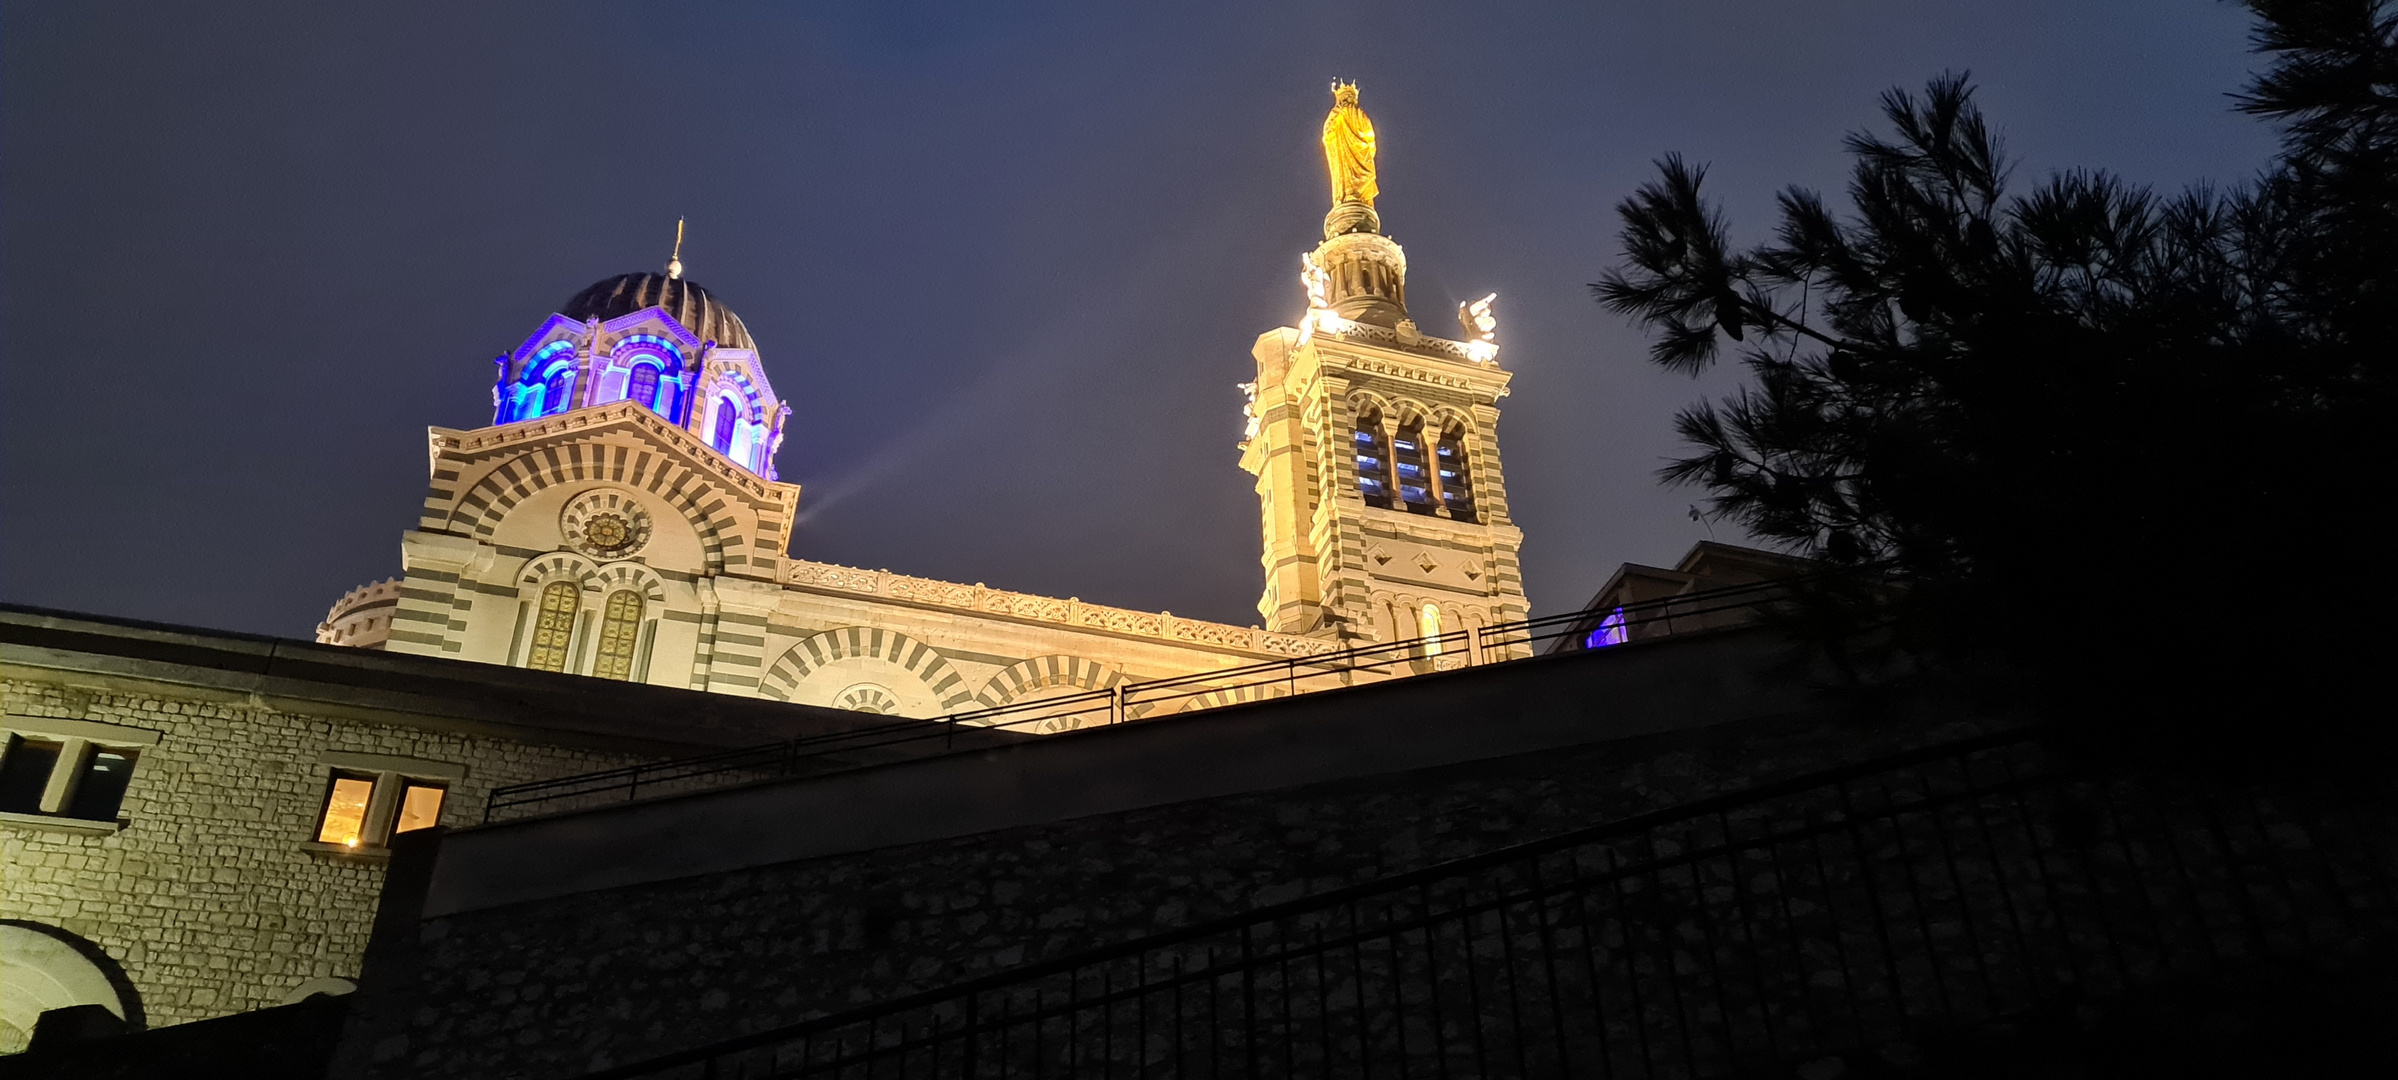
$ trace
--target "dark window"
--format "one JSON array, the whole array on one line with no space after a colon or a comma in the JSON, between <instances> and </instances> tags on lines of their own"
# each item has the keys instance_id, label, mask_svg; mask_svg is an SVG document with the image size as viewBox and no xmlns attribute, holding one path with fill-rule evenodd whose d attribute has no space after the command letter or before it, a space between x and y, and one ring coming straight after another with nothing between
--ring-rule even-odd
<instances>
[{"instance_id":1,"label":"dark window","mask_svg":"<svg viewBox=\"0 0 2398 1080\"><path fill-rule=\"evenodd\" d=\"M95 747L85 763L64 812L66 817L110 822L116 818L134 766L135 751Z\"/></svg>"},{"instance_id":2,"label":"dark window","mask_svg":"<svg viewBox=\"0 0 2398 1080\"><path fill-rule=\"evenodd\" d=\"M660 370L657 366L646 364L636 364L632 369L628 382L627 399L657 412Z\"/></svg>"},{"instance_id":3,"label":"dark window","mask_svg":"<svg viewBox=\"0 0 2398 1080\"><path fill-rule=\"evenodd\" d=\"M719 402L714 420L712 444L719 452L729 454L732 447L735 419L735 407L730 399L724 399Z\"/></svg>"},{"instance_id":4,"label":"dark window","mask_svg":"<svg viewBox=\"0 0 2398 1080\"><path fill-rule=\"evenodd\" d=\"M57 742L32 740L12 735L8 740L4 759L0 759L0 812L39 813L41 797L58 762L64 744Z\"/></svg>"}]
</instances>

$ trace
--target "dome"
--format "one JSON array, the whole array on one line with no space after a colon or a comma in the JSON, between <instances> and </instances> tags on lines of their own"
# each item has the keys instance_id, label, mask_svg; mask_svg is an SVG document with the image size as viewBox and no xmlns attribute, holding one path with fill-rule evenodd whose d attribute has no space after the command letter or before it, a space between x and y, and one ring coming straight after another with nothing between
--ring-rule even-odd
<instances>
[{"instance_id":1,"label":"dome","mask_svg":"<svg viewBox=\"0 0 2398 1080\"><path fill-rule=\"evenodd\" d=\"M756 345L742 321L732 310L694 282L653 272L626 274L600 281L581 291L558 310L560 315L579 320L609 320L654 306L663 308L667 314L702 339L723 347L755 351Z\"/></svg>"}]
</instances>

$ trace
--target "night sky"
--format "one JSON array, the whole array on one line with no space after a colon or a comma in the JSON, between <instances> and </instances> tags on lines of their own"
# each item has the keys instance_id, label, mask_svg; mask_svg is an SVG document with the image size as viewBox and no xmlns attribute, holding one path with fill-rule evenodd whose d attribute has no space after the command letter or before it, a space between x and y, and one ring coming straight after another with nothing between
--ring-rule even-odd
<instances>
[{"instance_id":1,"label":"night sky","mask_svg":"<svg viewBox=\"0 0 2398 1080\"><path fill-rule=\"evenodd\" d=\"M797 556L1251 625L1259 586L1257 506L1235 450L1252 340L1301 311L1297 255L1315 244L1327 197L1317 137L1333 76L1356 79L1378 131L1384 229L1407 248L1413 313L1428 332L1453 335L1455 301L1499 292L1501 363L1518 374L1499 431L1532 603L1542 613L1579 605L1624 561L1668 563L1708 531L1685 512L1700 493L1658 485L1675 408L1724 386L1654 369L1638 331L1590 301L1585 286L1616 260L1614 205L1674 149L1705 163L1744 237L1760 236L1777 187L1842 185L1841 134L1872 121L1878 91L1969 68L2030 182L2059 167L2103 167L2162 187L2251 176L2271 152L2272 132L2229 109L2249 67L2244 13L2223 2L1752 2L1302 5L1156 4L158 4L8 3L0 30L0 601L304 637L343 590L391 575L426 484L424 428L487 425L492 362L588 282L663 265L682 215L687 273L743 315L793 416L778 467L803 486Z\"/></svg>"}]
</instances>

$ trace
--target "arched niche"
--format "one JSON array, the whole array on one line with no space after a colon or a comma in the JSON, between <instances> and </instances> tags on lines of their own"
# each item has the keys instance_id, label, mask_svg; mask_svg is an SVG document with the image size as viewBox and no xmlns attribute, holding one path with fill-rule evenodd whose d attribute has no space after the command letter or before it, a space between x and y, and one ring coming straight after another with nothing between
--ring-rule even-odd
<instances>
[{"instance_id":1,"label":"arched niche","mask_svg":"<svg viewBox=\"0 0 2398 1080\"><path fill-rule=\"evenodd\" d=\"M12 1053L24 1049L43 1011L82 1005L100 1005L125 1022L129 1030L142 1030L147 1024L138 994L120 966L96 944L62 929L29 920L0 920L0 1053Z\"/></svg>"}]
</instances>

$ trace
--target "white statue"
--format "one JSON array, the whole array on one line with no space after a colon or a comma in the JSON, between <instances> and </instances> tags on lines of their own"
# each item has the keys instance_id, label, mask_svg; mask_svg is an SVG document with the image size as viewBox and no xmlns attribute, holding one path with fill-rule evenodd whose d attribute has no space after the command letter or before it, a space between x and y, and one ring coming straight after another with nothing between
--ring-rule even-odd
<instances>
[{"instance_id":1,"label":"white statue","mask_svg":"<svg viewBox=\"0 0 2398 1080\"><path fill-rule=\"evenodd\" d=\"M1492 304L1496 296L1495 292L1479 300L1459 305L1459 320L1470 340L1485 342L1495 342L1496 319L1492 311Z\"/></svg>"},{"instance_id":2,"label":"white statue","mask_svg":"<svg viewBox=\"0 0 2398 1080\"><path fill-rule=\"evenodd\" d=\"M1495 333L1497 322L1491 306L1496 296L1495 292L1479 300L1460 304L1458 312L1459 321L1466 335L1465 350L1472 359L1486 363L1494 361L1496 354Z\"/></svg>"}]
</instances>

